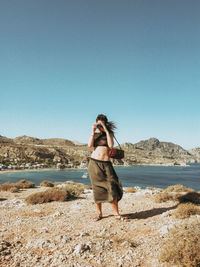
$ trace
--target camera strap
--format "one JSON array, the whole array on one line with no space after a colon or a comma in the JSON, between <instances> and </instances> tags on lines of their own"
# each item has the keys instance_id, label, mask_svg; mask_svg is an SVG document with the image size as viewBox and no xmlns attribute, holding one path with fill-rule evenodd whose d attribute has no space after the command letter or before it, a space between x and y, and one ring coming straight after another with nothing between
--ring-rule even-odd
<instances>
[{"instance_id":1,"label":"camera strap","mask_svg":"<svg viewBox=\"0 0 200 267\"><path fill-rule=\"evenodd\" d=\"M122 150L122 149L119 143L114 135L113 136L114 138L118 144L121 150Z\"/></svg>"}]
</instances>

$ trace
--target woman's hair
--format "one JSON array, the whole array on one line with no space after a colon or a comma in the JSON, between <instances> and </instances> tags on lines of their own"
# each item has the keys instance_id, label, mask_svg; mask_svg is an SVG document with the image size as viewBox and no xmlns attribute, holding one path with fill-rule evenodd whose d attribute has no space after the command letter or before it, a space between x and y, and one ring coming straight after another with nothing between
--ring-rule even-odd
<instances>
[{"instance_id":1,"label":"woman's hair","mask_svg":"<svg viewBox=\"0 0 200 267\"><path fill-rule=\"evenodd\" d=\"M108 121L107 116L103 114L99 114L96 119L96 122L99 120L103 121L106 127L110 133L114 134L115 129L117 128L114 122L112 121Z\"/></svg>"}]
</instances>

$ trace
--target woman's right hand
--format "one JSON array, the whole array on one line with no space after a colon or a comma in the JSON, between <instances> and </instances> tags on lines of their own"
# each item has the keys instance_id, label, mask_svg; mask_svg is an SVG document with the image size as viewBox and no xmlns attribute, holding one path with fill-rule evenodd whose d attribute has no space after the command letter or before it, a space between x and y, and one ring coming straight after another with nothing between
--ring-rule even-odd
<instances>
[{"instance_id":1,"label":"woman's right hand","mask_svg":"<svg viewBox=\"0 0 200 267\"><path fill-rule=\"evenodd\" d=\"M92 132L94 133L97 128L97 124L96 123L92 125Z\"/></svg>"}]
</instances>

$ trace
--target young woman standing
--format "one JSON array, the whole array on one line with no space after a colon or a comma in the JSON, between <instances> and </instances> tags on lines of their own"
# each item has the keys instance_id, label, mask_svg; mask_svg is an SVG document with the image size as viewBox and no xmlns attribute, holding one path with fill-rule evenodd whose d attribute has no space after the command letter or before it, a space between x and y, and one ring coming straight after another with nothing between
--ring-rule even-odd
<instances>
[{"instance_id":1,"label":"young woman standing","mask_svg":"<svg viewBox=\"0 0 200 267\"><path fill-rule=\"evenodd\" d=\"M92 185L93 191L94 200L96 204L98 215L95 219L97 221L103 219L102 210L102 202L109 202L111 205L115 214L115 218L119 220L125 219L120 215L118 207L118 201L122 198L123 192L122 186L110 160L108 153L112 148L114 144L113 138L114 134L114 130L116 127L113 122L109 122L106 116L102 114L99 114L96 119L96 123L92 127L92 132L89 139L88 144L89 147L93 147L93 151L89 160L88 169L89 174Z\"/></svg>"}]
</instances>

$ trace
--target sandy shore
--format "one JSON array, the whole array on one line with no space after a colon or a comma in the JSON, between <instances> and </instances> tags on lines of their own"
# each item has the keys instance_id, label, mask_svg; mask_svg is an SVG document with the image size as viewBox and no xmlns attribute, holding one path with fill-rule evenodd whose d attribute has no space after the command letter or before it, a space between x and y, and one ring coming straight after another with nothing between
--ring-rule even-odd
<instances>
[{"instance_id":1,"label":"sandy shore","mask_svg":"<svg viewBox=\"0 0 200 267\"><path fill-rule=\"evenodd\" d=\"M31 169L15 170L6 170L0 171L0 174L12 173L23 172L34 172L49 171L55 171L70 170L86 170L88 169L70 168L66 168L61 170L56 168L43 168L39 169Z\"/></svg>"},{"instance_id":2,"label":"sandy shore","mask_svg":"<svg viewBox=\"0 0 200 267\"><path fill-rule=\"evenodd\" d=\"M43 168L41 169L30 169L16 170L6 170L0 171L0 174L10 173L25 172L35 172L42 171L55 170L59 170L55 168Z\"/></svg>"}]
</instances>

